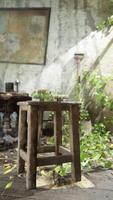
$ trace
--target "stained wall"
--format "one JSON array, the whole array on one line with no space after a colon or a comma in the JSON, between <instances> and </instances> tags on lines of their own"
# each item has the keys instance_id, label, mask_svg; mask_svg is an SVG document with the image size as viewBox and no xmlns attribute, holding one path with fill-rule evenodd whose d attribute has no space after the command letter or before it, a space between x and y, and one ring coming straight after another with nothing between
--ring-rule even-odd
<instances>
[{"instance_id":1,"label":"stained wall","mask_svg":"<svg viewBox=\"0 0 113 200\"><path fill-rule=\"evenodd\" d=\"M48 42L46 61L46 65L36 65L24 64L0 63L0 90L3 91L5 82L13 82L17 79L21 80L20 81L20 91L26 91L30 93L34 90L43 88L51 90L59 91L63 93L70 94L73 90L74 86L76 83L76 65L74 59L74 53L84 53L84 59L81 65L82 68L87 67L92 65L111 40L112 36L111 32L106 36L101 33L96 32L96 25L108 16L110 15L109 5L108 0L93 0L95 1L87 0L0 0L0 7L17 7L15 8L24 7L47 7L51 8L50 22Z\"/></svg>"}]
</instances>

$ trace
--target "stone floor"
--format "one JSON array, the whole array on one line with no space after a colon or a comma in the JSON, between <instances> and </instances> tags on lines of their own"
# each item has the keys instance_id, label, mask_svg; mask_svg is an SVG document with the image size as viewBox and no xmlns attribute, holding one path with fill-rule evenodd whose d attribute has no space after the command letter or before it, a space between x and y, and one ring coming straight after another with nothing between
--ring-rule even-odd
<instances>
[{"instance_id":1,"label":"stone floor","mask_svg":"<svg viewBox=\"0 0 113 200\"><path fill-rule=\"evenodd\" d=\"M35 190L31 190L27 191L25 187L25 177L23 176L17 176L16 169L16 168L11 172L7 174L3 175L3 164L6 163L6 164L10 162L11 163L15 164L16 162L16 150L12 150L14 151L8 151L2 154L2 158L0 160L0 200L52 200L102 200L113 200L113 171L111 170L101 171L83 174L82 177L82 181L76 184L72 184L60 187L55 186L52 182L49 181L45 178L38 177L37 182L37 189ZM12 177L13 177L13 186L9 189L5 189L5 187Z\"/></svg>"}]
</instances>

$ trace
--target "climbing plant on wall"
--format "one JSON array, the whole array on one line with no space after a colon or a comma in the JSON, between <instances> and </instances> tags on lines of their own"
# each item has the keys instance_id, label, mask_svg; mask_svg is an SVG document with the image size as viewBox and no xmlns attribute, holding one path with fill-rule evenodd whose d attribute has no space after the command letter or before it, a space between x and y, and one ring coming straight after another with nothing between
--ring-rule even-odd
<instances>
[{"instance_id":1,"label":"climbing plant on wall","mask_svg":"<svg viewBox=\"0 0 113 200\"><path fill-rule=\"evenodd\" d=\"M110 14L113 12L113 0L110 0L108 1L109 5L109 11L110 15L111 16L107 17L108 18L102 21L102 22L98 24L96 28L98 29L96 30L102 30L103 32L106 28L109 29L112 25L113 27L113 15Z\"/></svg>"}]
</instances>

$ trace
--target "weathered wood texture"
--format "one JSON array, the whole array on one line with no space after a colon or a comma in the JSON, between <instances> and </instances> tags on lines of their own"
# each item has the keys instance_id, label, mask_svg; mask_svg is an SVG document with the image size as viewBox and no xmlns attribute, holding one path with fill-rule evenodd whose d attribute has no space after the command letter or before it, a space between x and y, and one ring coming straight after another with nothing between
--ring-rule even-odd
<instances>
[{"instance_id":1,"label":"weathered wood texture","mask_svg":"<svg viewBox=\"0 0 113 200\"><path fill-rule=\"evenodd\" d=\"M21 102L23 103L19 103L20 107L19 125L19 129L18 156L18 172L23 172L25 162L27 162L26 172L26 185L27 189L32 189L36 187L36 170L37 166L42 166L56 164L60 164L68 162L72 162L72 176L74 181L80 181L81 179L80 153L79 132L79 103L57 102ZM37 141L40 139L41 131L41 117L40 113L42 113L42 111L47 111L45 110L50 110L54 111L54 127L55 145L49 146L40 146L40 143ZM71 147L70 151L62 146L62 112L63 110L67 110L69 111L70 131L70 147ZM45 156L37 158L37 153L45 153L48 152L55 152L55 155L50 156L46 157ZM27 145L26 142L26 129L27 131ZM27 112L27 117L26 115Z\"/></svg>"},{"instance_id":2,"label":"weathered wood texture","mask_svg":"<svg viewBox=\"0 0 113 200\"><path fill-rule=\"evenodd\" d=\"M43 166L56 164L60 164L70 162L72 162L72 155L65 155L59 156L60 155L56 156L52 156L46 157L41 157L37 159L37 166Z\"/></svg>"},{"instance_id":3,"label":"weathered wood texture","mask_svg":"<svg viewBox=\"0 0 113 200\"><path fill-rule=\"evenodd\" d=\"M38 114L37 109L33 106L28 106L28 132L27 149L27 168L26 181L26 185L27 189L34 188L36 187L36 175L37 159L37 135L38 119Z\"/></svg>"},{"instance_id":4,"label":"weathered wood texture","mask_svg":"<svg viewBox=\"0 0 113 200\"><path fill-rule=\"evenodd\" d=\"M37 143L38 141L38 146L42 145L41 144L42 128L43 128L43 112L39 111L41 112L38 112L38 123L39 121L37 129L38 131L38 138L36 139L38 139Z\"/></svg>"},{"instance_id":5,"label":"weathered wood texture","mask_svg":"<svg viewBox=\"0 0 113 200\"><path fill-rule=\"evenodd\" d=\"M27 113L26 111L22 111L20 107L19 114L19 119L18 134L18 173L20 173L24 172L25 161L21 158L20 153L20 149L25 150L27 142Z\"/></svg>"},{"instance_id":6,"label":"weathered wood texture","mask_svg":"<svg viewBox=\"0 0 113 200\"><path fill-rule=\"evenodd\" d=\"M55 143L55 151L56 155L59 155L60 151L59 153L59 147L62 143L62 115L61 110L57 110L56 112L55 110L54 117L54 129Z\"/></svg>"},{"instance_id":7,"label":"weathered wood texture","mask_svg":"<svg viewBox=\"0 0 113 200\"><path fill-rule=\"evenodd\" d=\"M79 133L79 106L71 105L70 110L70 145L72 156L72 177L74 181L80 181L81 179L81 174L80 157L80 150Z\"/></svg>"}]
</instances>

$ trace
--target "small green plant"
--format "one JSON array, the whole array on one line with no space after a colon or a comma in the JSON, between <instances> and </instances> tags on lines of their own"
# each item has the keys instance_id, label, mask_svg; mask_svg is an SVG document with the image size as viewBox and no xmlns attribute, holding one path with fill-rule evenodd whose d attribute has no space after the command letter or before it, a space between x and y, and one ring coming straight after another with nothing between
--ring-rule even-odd
<instances>
[{"instance_id":1,"label":"small green plant","mask_svg":"<svg viewBox=\"0 0 113 200\"><path fill-rule=\"evenodd\" d=\"M80 121L82 121L90 119L90 117L88 111L85 107L83 102L81 103L80 114Z\"/></svg>"},{"instance_id":2,"label":"small green plant","mask_svg":"<svg viewBox=\"0 0 113 200\"><path fill-rule=\"evenodd\" d=\"M101 29L103 31L107 28L111 28L109 27L113 26L113 16L108 17L106 20L103 21L99 24L98 24L96 28L98 28L96 29L100 31Z\"/></svg>"},{"instance_id":3,"label":"small green plant","mask_svg":"<svg viewBox=\"0 0 113 200\"><path fill-rule=\"evenodd\" d=\"M89 121L90 119L89 113L88 112L86 108L85 107L84 103L82 101L80 111L80 117L79 126L80 136L84 135L86 131L84 128L84 123L85 121Z\"/></svg>"},{"instance_id":4,"label":"small green plant","mask_svg":"<svg viewBox=\"0 0 113 200\"><path fill-rule=\"evenodd\" d=\"M93 96L95 99L97 104L104 108L105 107L112 110L113 108L113 100L109 98L110 97L106 94L104 89L107 83L107 81L110 81L111 80L110 76L109 78L104 78L100 76L102 75L100 75L98 70L94 72L87 76L87 79L91 88L93 89Z\"/></svg>"},{"instance_id":5,"label":"small green plant","mask_svg":"<svg viewBox=\"0 0 113 200\"><path fill-rule=\"evenodd\" d=\"M41 101L54 101L55 100L53 94L52 95L51 91L46 90L42 89L44 90L33 91L32 94L31 94L34 99L39 99Z\"/></svg>"},{"instance_id":6,"label":"small green plant","mask_svg":"<svg viewBox=\"0 0 113 200\"><path fill-rule=\"evenodd\" d=\"M86 134L81 137L81 161L82 169L85 169L90 170L96 167L107 168L111 168L113 167L112 160L113 154L113 150L110 149L110 132L106 130L105 126L101 123L100 124L96 124L93 126L92 133L90 134Z\"/></svg>"},{"instance_id":7,"label":"small green plant","mask_svg":"<svg viewBox=\"0 0 113 200\"><path fill-rule=\"evenodd\" d=\"M5 194L3 193L7 192L5 191L11 189L13 187L14 181L14 177L13 173L17 166L17 165L14 160L13 162L8 161L7 156L6 157L4 153L0 153L0 160L2 161L3 165L2 173L4 177L8 175L8 179L6 184L5 185L3 190L1 194L1 196Z\"/></svg>"},{"instance_id":8,"label":"small green plant","mask_svg":"<svg viewBox=\"0 0 113 200\"><path fill-rule=\"evenodd\" d=\"M66 174L70 173L71 171L71 164L70 163L66 163L62 165L59 165L55 166L54 171L62 177L67 175Z\"/></svg>"}]
</instances>

